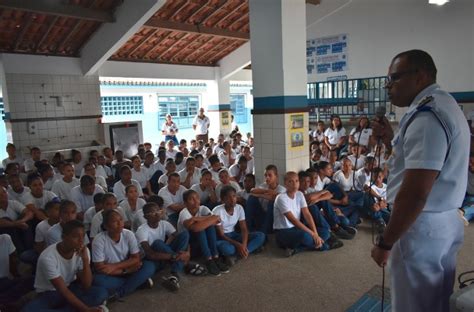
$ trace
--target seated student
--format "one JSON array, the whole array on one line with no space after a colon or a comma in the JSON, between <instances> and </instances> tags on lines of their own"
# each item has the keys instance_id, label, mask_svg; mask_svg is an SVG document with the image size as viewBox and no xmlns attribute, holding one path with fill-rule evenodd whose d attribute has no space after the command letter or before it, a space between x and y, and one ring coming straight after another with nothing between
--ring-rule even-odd
<instances>
[{"instance_id":1,"label":"seated student","mask_svg":"<svg viewBox=\"0 0 474 312\"><path fill-rule=\"evenodd\" d=\"M325 144L320 144L321 155L320 160L323 161L329 161L330 154L330 150L328 146Z\"/></svg>"},{"instance_id":2,"label":"seated student","mask_svg":"<svg viewBox=\"0 0 474 312\"><path fill-rule=\"evenodd\" d=\"M93 284L107 289L110 297L121 298L133 292L140 286L144 284L151 288L153 286L153 282L151 278L155 272L155 265L151 262L146 260L141 261L139 247L134 233L124 228L124 223L121 215L117 210L114 209L105 211L103 219L103 226L105 230L97 235L92 242L92 259L96 273Z\"/></svg>"},{"instance_id":3,"label":"seated student","mask_svg":"<svg viewBox=\"0 0 474 312\"><path fill-rule=\"evenodd\" d=\"M165 169L166 163L166 159L167 161L166 154L166 149L162 148L160 148L159 150L158 148L157 155L158 159L154 164L154 170L157 171L161 171L162 173L162 174L166 172L166 167Z\"/></svg>"},{"instance_id":4,"label":"seated student","mask_svg":"<svg viewBox=\"0 0 474 312\"><path fill-rule=\"evenodd\" d=\"M131 161L128 159L124 157L123 151L119 150L118 149L115 153L115 158L111 163L112 171L116 173L119 172L120 168L124 165L130 166L131 165Z\"/></svg>"},{"instance_id":5,"label":"seated student","mask_svg":"<svg viewBox=\"0 0 474 312\"><path fill-rule=\"evenodd\" d=\"M22 180L19 175L8 175L7 179L9 185L7 189L9 199L19 201L24 194L30 192L29 188L24 186Z\"/></svg>"},{"instance_id":6,"label":"seated student","mask_svg":"<svg viewBox=\"0 0 474 312\"><path fill-rule=\"evenodd\" d=\"M6 168L8 164L12 163L16 163L20 165L22 165L24 161L17 153L16 147L15 145L11 143L7 143L6 147L6 151L8 155L8 157L2 160L2 167L5 168Z\"/></svg>"},{"instance_id":7,"label":"seated student","mask_svg":"<svg viewBox=\"0 0 474 312\"><path fill-rule=\"evenodd\" d=\"M147 170L143 170L141 160L139 156L133 156L131 159L133 166L131 170L132 174L132 179L138 181L139 184L142 190L143 191L150 195L152 194L151 183L150 185L149 179L149 175Z\"/></svg>"},{"instance_id":8,"label":"seated student","mask_svg":"<svg viewBox=\"0 0 474 312\"><path fill-rule=\"evenodd\" d=\"M107 290L102 287L92 286L93 278L90 265L90 253L83 240L85 233L83 225L79 220L73 220L64 224L61 241L46 248L39 257L34 285L38 296L25 306L23 310L27 312L46 311L70 311L74 310L81 311L102 311L101 306L108 297Z\"/></svg>"},{"instance_id":9,"label":"seated student","mask_svg":"<svg viewBox=\"0 0 474 312\"><path fill-rule=\"evenodd\" d=\"M354 170L358 170L364 167L365 159L366 156L361 153L361 151L362 147L354 143L351 147L351 153L352 154L347 157L351 162L354 169Z\"/></svg>"},{"instance_id":10,"label":"seated student","mask_svg":"<svg viewBox=\"0 0 474 312\"><path fill-rule=\"evenodd\" d=\"M217 199L218 202L221 202L220 194L221 190L224 186L232 186L238 193L241 189L238 183L234 181L231 180L229 174L228 169L224 168L222 168L219 173L219 182L216 187L216 191Z\"/></svg>"},{"instance_id":11,"label":"seated student","mask_svg":"<svg viewBox=\"0 0 474 312\"><path fill-rule=\"evenodd\" d=\"M321 150L317 149L311 152L310 163L310 168L313 168L321 159L321 154L322 156Z\"/></svg>"},{"instance_id":12,"label":"seated student","mask_svg":"<svg viewBox=\"0 0 474 312\"><path fill-rule=\"evenodd\" d=\"M25 194L20 198L20 202L26 206L30 210L34 213L34 218L40 221L47 218L44 210L46 203L54 199L58 199L57 195L50 191L44 190L43 186L43 182L40 176L36 173L28 174L27 182L29 189L30 187L31 192Z\"/></svg>"},{"instance_id":13,"label":"seated student","mask_svg":"<svg viewBox=\"0 0 474 312\"><path fill-rule=\"evenodd\" d=\"M71 191L71 199L76 205L78 213L78 219L82 220L85 212L91 207L94 206L93 196L99 193L103 194L104 190L100 186L95 183L95 179L89 175L85 175L80 178L80 185L75 187Z\"/></svg>"},{"instance_id":14,"label":"seated student","mask_svg":"<svg viewBox=\"0 0 474 312\"><path fill-rule=\"evenodd\" d=\"M218 139L217 142L214 143L214 139L209 139L209 142L212 149L212 154L214 154L219 155L219 154L223 149L223 144L225 140L225 137L222 133L218 135Z\"/></svg>"},{"instance_id":15,"label":"seated student","mask_svg":"<svg viewBox=\"0 0 474 312\"><path fill-rule=\"evenodd\" d=\"M247 174L250 173L254 174L255 172L255 161L251 153L251 148L248 146L244 146L242 149L242 154L247 160L247 168L246 172Z\"/></svg>"},{"instance_id":16,"label":"seated student","mask_svg":"<svg viewBox=\"0 0 474 312\"><path fill-rule=\"evenodd\" d=\"M220 253L224 258L227 265L232 266L234 262L233 256L238 256L244 260L252 253L262 248L265 241L265 234L261 232L249 232L246 225L245 218L245 213L243 207L237 203L237 198L235 189L231 185L226 185L221 190L221 199L223 204L216 207L211 212L220 218L220 222L216 227L218 236L217 247ZM236 232L237 224L240 228L240 233Z\"/></svg>"},{"instance_id":17,"label":"seated student","mask_svg":"<svg viewBox=\"0 0 474 312\"><path fill-rule=\"evenodd\" d=\"M376 221L376 225L379 232L383 233L385 226L389 221L391 213L388 209L387 198L387 185L383 181L385 177L382 168L375 168L373 172L373 177L372 182L367 181L365 185L369 192L371 196L368 200L367 209L368 216L372 219Z\"/></svg>"},{"instance_id":18,"label":"seated student","mask_svg":"<svg viewBox=\"0 0 474 312\"><path fill-rule=\"evenodd\" d=\"M120 180L115 183L113 188L113 192L116 196L119 203L123 200L125 199L125 189L128 185L132 185L132 184L136 186L140 197L143 197L143 193L139 183L136 180L132 179L132 173L130 167L126 165L123 165L119 170L120 176Z\"/></svg>"},{"instance_id":19,"label":"seated student","mask_svg":"<svg viewBox=\"0 0 474 312\"><path fill-rule=\"evenodd\" d=\"M176 153L177 155L178 150L175 149L175 142L172 140L168 140L166 143L166 157L167 159L170 158L174 160L176 157Z\"/></svg>"},{"instance_id":20,"label":"seated student","mask_svg":"<svg viewBox=\"0 0 474 312\"><path fill-rule=\"evenodd\" d=\"M85 163L85 162L82 158L82 154L79 150L73 149L71 151L71 156L73 167L74 165L75 175L78 179L79 178L81 174L81 172Z\"/></svg>"},{"instance_id":21,"label":"seated student","mask_svg":"<svg viewBox=\"0 0 474 312\"><path fill-rule=\"evenodd\" d=\"M187 157L185 164L186 162L185 168L184 168L178 172L180 176L180 181L183 186L187 188L189 188L193 185L197 183L199 183L201 175L199 170L195 167L195 159L192 157Z\"/></svg>"},{"instance_id":22,"label":"seated student","mask_svg":"<svg viewBox=\"0 0 474 312\"><path fill-rule=\"evenodd\" d=\"M364 191L364 185L368 182L372 181L373 170L378 167L375 158L368 155L365 159L364 167L356 171L355 175L354 186L355 190L360 191Z\"/></svg>"},{"instance_id":23,"label":"seated student","mask_svg":"<svg viewBox=\"0 0 474 312\"><path fill-rule=\"evenodd\" d=\"M212 175L210 171L204 168L201 174L200 183L192 185L190 189L195 191L200 195L200 203L208 207L214 207L217 203L217 196L215 191L216 183L212 178Z\"/></svg>"},{"instance_id":24,"label":"seated student","mask_svg":"<svg viewBox=\"0 0 474 312\"><path fill-rule=\"evenodd\" d=\"M48 246L52 245L61 241L63 232L64 224L72 220L77 220L77 209L74 202L67 200L63 200L60 202L59 213L59 222L52 226L48 231L46 235L46 243ZM86 233L84 235L84 241L85 245L89 245L89 239Z\"/></svg>"},{"instance_id":25,"label":"seated student","mask_svg":"<svg viewBox=\"0 0 474 312\"><path fill-rule=\"evenodd\" d=\"M40 175L43 182L44 188L46 190L51 191L54 180L53 181L54 173L53 169L49 163L44 163L41 161L34 165L37 167L37 173Z\"/></svg>"},{"instance_id":26,"label":"seated student","mask_svg":"<svg viewBox=\"0 0 474 312\"><path fill-rule=\"evenodd\" d=\"M185 161L184 160L184 154L181 152L177 152L175 158L174 158L176 166L176 172L178 172L184 169L186 165Z\"/></svg>"},{"instance_id":27,"label":"seated student","mask_svg":"<svg viewBox=\"0 0 474 312\"><path fill-rule=\"evenodd\" d=\"M211 211L205 206L200 205L200 201L198 193L192 190L187 190L183 195L184 202L186 206L180 213L177 226L179 234L180 233L187 230L190 234L190 241L191 255L196 256L202 255L206 261L206 268L210 274L218 276L222 273L228 273L230 268L219 259L219 255L217 247L216 225L220 222L220 217L212 215Z\"/></svg>"},{"instance_id":28,"label":"seated student","mask_svg":"<svg viewBox=\"0 0 474 312\"><path fill-rule=\"evenodd\" d=\"M0 234L0 309L3 311L16 311L20 308L16 305L16 301L33 289L33 277L25 278L21 278L17 270L18 264L18 259L16 253L16 248L8 234Z\"/></svg>"},{"instance_id":29,"label":"seated student","mask_svg":"<svg viewBox=\"0 0 474 312\"><path fill-rule=\"evenodd\" d=\"M83 168L83 175L80 176L87 175L92 177L95 179L95 183L98 185L106 192L108 191L108 185L106 179L102 176L97 174L95 165L92 163L86 163Z\"/></svg>"},{"instance_id":30,"label":"seated student","mask_svg":"<svg viewBox=\"0 0 474 312\"><path fill-rule=\"evenodd\" d=\"M165 168L166 172L162 174L158 180L158 184L160 189L164 187L168 184L168 180L170 175L176 172L176 165L173 159L170 158L166 160L166 163Z\"/></svg>"},{"instance_id":31,"label":"seated student","mask_svg":"<svg viewBox=\"0 0 474 312\"><path fill-rule=\"evenodd\" d=\"M222 147L224 148L217 154L221 163L222 163L225 168L229 168L230 166L234 164L237 157L236 153L232 150L232 146L231 145L228 141L224 141Z\"/></svg>"},{"instance_id":32,"label":"seated student","mask_svg":"<svg viewBox=\"0 0 474 312\"><path fill-rule=\"evenodd\" d=\"M247 160L245 156L241 155L238 159L238 162L230 167L229 170L230 179L242 185L245 177L245 175L247 172Z\"/></svg>"},{"instance_id":33,"label":"seated student","mask_svg":"<svg viewBox=\"0 0 474 312\"><path fill-rule=\"evenodd\" d=\"M279 246L286 249L287 256L291 256L300 251L305 250L318 250L322 251L342 247L342 243L330 235L329 227L320 214L315 214L315 209L309 210L303 194L299 190L299 184L298 175L294 172L289 171L285 175L285 182L286 192L278 195L275 200L274 209L274 221L273 226L276 233L276 240ZM299 220L304 219L304 223ZM316 224L318 223L318 230Z\"/></svg>"},{"instance_id":34,"label":"seated student","mask_svg":"<svg viewBox=\"0 0 474 312\"><path fill-rule=\"evenodd\" d=\"M89 236L90 230L93 217L99 212L102 211L103 207L103 198L104 194L103 193L99 193L94 195L93 200L94 198L94 206L91 207L84 213L84 217L83 221L86 232Z\"/></svg>"},{"instance_id":35,"label":"seated student","mask_svg":"<svg viewBox=\"0 0 474 312\"><path fill-rule=\"evenodd\" d=\"M52 192L56 194L61 199L65 199L70 200L72 199L71 192L74 187L80 185L80 181L76 178L73 166L69 163L65 163L62 170L63 178L55 181L52 187Z\"/></svg>"},{"instance_id":36,"label":"seated student","mask_svg":"<svg viewBox=\"0 0 474 312\"><path fill-rule=\"evenodd\" d=\"M25 172L28 174L35 172L36 170L35 164L36 162L41 160L41 151L38 147L34 147L30 149L30 152L31 158L26 159L23 164Z\"/></svg>"},{"instance_id":37,"label":"seated student","mask_svg":"<svg viewBox=\"0 0 474 312\"><path fill-rule=\"evenodd\" d=\"M56 224L60 222L60 201L51 201L46 204L45 208L45 212L48 218L42 221L36 226L35 233L35 239L34 248L35 254L31 256L33 256L33 261L27 261L28 263L37 262L37 258L48 245L46 241L49 229ZM23 261L23 254L22 259Z\"/></svg>"},{"instance_id":38,"label":"seated student","mask_svg":"<svg viewBox=\"0 0 474 312\"><path fill-rule=\"evenodd\" d=\"M100 154L97 158L97 163L96 167L97 175L101 176L105 179L106 179L107 184L111 184L111 183L114 179L113 173L111 168L106 164L106 160L105 156L101 155Z\"/></svg>"},{"instance_id":39,"label":"seated student","mask_svg":"<svg viewBox=\"0 0 474 312\"><path fill-rule=\"evenodd\" d=\"M273 219L273 206L275 198L278 194L286 192L285 188L279 184L277 167L274 165L268 165L265 169L264 176L266 182L251 190L251 196L248 198L245 212L248 230L253 231L257 230L269 235L272 231Z\"/></svg>"},{"instance_id":40,"label":"seated student","mask_svg":"<svg viewBox=\"0 0 474 312\"><path fill-rule=\"evenodd\" d=\"M328 200L332 198L332 194L326 190L317 191L310 187L310 176L307 171L301 171L298 173L299 181L299 189L304 195L310 211L313 209L319 210L313 213L318 213L321 208L325 219L331 228L332 232L340 239L352 239L355 235L357 231L354 228L347 226L340 221L332 205Z\"/></svg>"},{"instance_id":41,"label":"seated student","mask_svg":"<svg viewBox=\"0 0 474 312\"><path fill-rule=\"evenodd\" d=\"M33 248L34 234L34 225L31 221L34 216L32 211L19 202L14 200L9 200L7 191L4 187L0 187L0 234L9 234L20 253L26 250Z\"/></svg>"},{"instance_id":42,"label":"seated student","mask_svg":"<svg viewBox=\"0 0 474 312\"><path fill-rule=\"evenodd\" d=\"M164 201L163 207L166 209L168 220L171 224L176 225L177 223L180 211L185 207L183 196L184 192L187 190L184 186L180 185L180 178L178 173L173 173L169 175L168 185L160 190L158 194Z\"/></svg>"},{"instance_id":43,"label":"seated student","mask_svg":"<svg viewBox=\"0 0 474 312\"><path fill-rule=\"evenodd\" d=\"M251 173L247 173L244 178L243 183L243 189L237 192L237 202L244 207L246 206L246 203L251 194L251 190L255 187L256 183L255 176Z\"/></svg>"},{"instance_id":44,"label":"seated student","mask_svg":"<svg viewBox=\"0 0 474 312\"><path fill-rule=\"evenodd\" d=\"M195 161L195 168L201 172L203 168L204 169L208 169L208 167L204 160L204 156L202 154L198 153L196 153L195 157L194 155Z\"/></svg>"},{"instance_id":45,"label":"seated student","mask_svg":"<svg viewBox=\"0 0 474 312\"><path fill-rule=\"evenodd\" d=\"M155 165L155 157L153 153L154 152L148 151L145 154L145 156L141 169L145 173L147 181L150 183L151 192L150 196L155 193L154 192L154 188L153 184L155 179L154 178L155 173L157 169Z\"/></svg>"},{"instance_id":46,"label":"seated student","mask_svg":"<svg viewBox=\"0 0 474 312\"><path fill-rule=\"evenodd\" d=\"M334 151L330 151L329 155L329 159L328 163L332 166L333 171L337 171L341 169L342 165L342 164L338 159L337 151L333 150Z\"/></svg>"},{"instance_id":47,"label":"seated student","mask_svg":"<svg viewBox=\"0 0 474 312\"><path fill-rule=\"evenodd\" d=\"M102 198L102 210L96 213L92 219L91 223L89 236L92 240L98 234L104 230L102 224L103 226L103 218L106 211L111 210L116 210L121 216L123 221L126 228L130 229L131 225L130 221L127 218L122 208L118 205L116 197L113 193L105 193Z\"/></svg>"},{"instance_id":48,"label":"seated student","mask_svg":"<svg viewBox=\"0 0 474 312\"><path fill-rule=\"evenodd\" d=\"M137 241L141 246L145 254L146 259L154 262L157 270L164 268L166 264L170 264L171 268L171 275L165 278L164 286L171 291L176 291L180 288L179 281L179 275L183 270L185 262L189 261L189 250L188 252L189 234L186 230L178 234L172 224L162 219L166 216L166 212L154 203L147 203L143 208L144 215L147 222L139 227L136 233Z\"/></svg>"},{"instance_id":49,"label":"seated student","mask_svg":"<svg viewBox=\"0 0 474 312\"><path fill-rule=\"evenodd\" d=\"M139 226L145 223L146 221L143 216L143 212L142 209L146 203L145 199L139 198L138 191L135 185L130 185L126 187L126 199L121 202L120 206L123 210L126 216L126 219L130 221L132 231L135 233Z\"/></svg>"},{"instance_id":50,"label":"seated student","mask_svg":"<svg viewBox=\"0 0 474 312\"><path fill-rule=\"evenodd\" d=\"M217 183L219 180L219 172L222 168L222 166L218 156L213 154L208 159L208 160L210 164L209 171L211 172L213 180Z\"/></svg>"}]
</instances>

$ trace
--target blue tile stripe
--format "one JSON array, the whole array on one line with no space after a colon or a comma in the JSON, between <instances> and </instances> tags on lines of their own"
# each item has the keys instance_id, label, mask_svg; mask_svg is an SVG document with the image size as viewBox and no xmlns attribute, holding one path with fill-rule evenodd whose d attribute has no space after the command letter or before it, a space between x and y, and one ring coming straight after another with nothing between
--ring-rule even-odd
<instances>
[{"instance_id":1,"label":"blue tile stripe","mask_svg":"<svg viewBox=\"0 0 474 312\"><path fill-rule=\"evenodd\" d=\"M306 94L301 96L280 96L258 97L254 97L254 110L276 110L287 109L304 108L308 108L308 100Z\"/></svg>"},{"instance_id":2,"label":"blue tile stripe","mask_svg":"<svg viewBox=\"0 0 474 312\"><path fill-rule=\"evenodd\" d=\"M467 92L451 92L450 94L455 98L457 102L462 103L474 103L474 91L471 91Z\"/></svg>"},{"instance_id":3,"label":"blue tile stripe","mask_svg":"<svg viewBox=\"0 0 474 312\"><path fill-rule=\"evenodd\" d=\"M231 105L229 104L220 104L216 105L208 105L207 110L212 111L226 111L231 110Z\"/></svg>"}]
</instances>

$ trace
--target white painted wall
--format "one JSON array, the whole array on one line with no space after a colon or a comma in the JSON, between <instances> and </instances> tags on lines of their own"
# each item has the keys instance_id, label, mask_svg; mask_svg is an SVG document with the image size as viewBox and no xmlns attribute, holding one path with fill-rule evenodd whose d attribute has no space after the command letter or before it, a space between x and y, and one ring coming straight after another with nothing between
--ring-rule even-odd
<instances>
[{"instance_id":1,"label":"white painted wall","mask_svg":"<svg viewBox=\"0 0 474 312\"><path fill-rule=\"evenodd\" d=\"M307 12L310 26L307 30L307 38L310 39L345 33L348 33L349 71L339 73L345 75L349 78L355 78L386 75L388 66L391 60L397 53L414 48L426 50L432 55L438 68L438 81L442 87L450 91L474 91L474 1L468 0L453 0L449 3L441 7L428 4L428 0L333 0L340 5L335 7L336 12L329 14L328 6L334 5L334 1L322 1L321 5ZM308 75L308 81L323 81L329 76L338 75L333 73L324 75Z\"/></svg>"}]
</instances>

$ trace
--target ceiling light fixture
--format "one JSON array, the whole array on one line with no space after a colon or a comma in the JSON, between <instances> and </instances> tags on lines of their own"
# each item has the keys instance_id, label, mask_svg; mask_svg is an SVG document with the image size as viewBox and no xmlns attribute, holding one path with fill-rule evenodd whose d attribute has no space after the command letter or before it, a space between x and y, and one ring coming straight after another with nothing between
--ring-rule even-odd
<instances>
[{"instance_id":1,"label":"ceiling light fixture","mask_svg":"<svg viewBox=\"0 0 474 312\"><path fill-rule=\"evenodd\" d=\"M435 4L441 6L449 2L449 0L429 0L429 4Z\"/></svg>"}]
</instances>

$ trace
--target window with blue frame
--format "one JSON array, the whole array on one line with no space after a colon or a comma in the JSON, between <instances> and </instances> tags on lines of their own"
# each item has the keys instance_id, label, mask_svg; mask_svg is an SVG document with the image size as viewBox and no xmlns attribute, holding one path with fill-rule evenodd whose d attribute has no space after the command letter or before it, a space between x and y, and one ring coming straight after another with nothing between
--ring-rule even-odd
<instances>
[{"instance_id":1,"label":"window with blue frame","mask_svg":"<svg viewBox=\"0 0 474 312\"><path fill-rule=\"evenodd\" d=\"M197 115L200 104L200 97L197 95L158 95L159 114L158 125L160 131L162 126L165 121L166 114L171 114L173 120L179 128L191 128L195 116Z\"/></svg>"},{"instance_id":2,"label":"window with blue frame","mask_svg":"<svg viewBox=\"0 0 474 312\"><path fill-rule=\"evenodd\" d=\"M143 114L143 96L105 96L101 98L101 102L102 114L105 116L130 115Z\"/></svg>"},{"instance_id":3,"label":"window with blue frame","mask_svg":"<svg viewBox=\"0 0 474 312\"><path fill-rule=\"evenodd\" d=\"M248 121L248 110L245 106L245 94L231 94L230 97L230 103L231 109L235 119L236 124L246 124Z\"/></svg>"}]
</instances>

